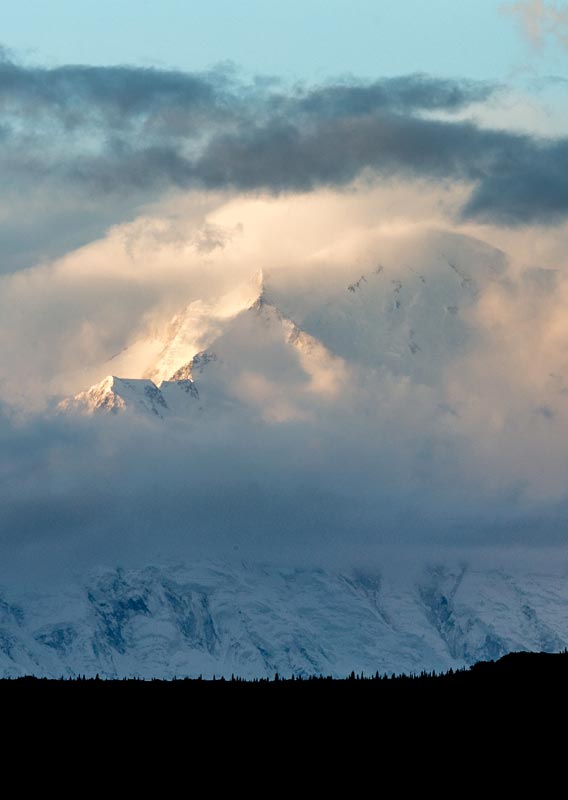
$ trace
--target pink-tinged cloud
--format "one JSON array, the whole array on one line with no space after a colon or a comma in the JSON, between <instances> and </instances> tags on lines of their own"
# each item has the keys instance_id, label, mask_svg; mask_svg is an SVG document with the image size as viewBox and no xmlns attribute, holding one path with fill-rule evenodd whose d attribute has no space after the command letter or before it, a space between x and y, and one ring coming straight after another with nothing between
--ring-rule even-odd
<instances>
[{"instance_id":1,"label":"pink-tinged cloud","mask_svg":"<svg viewBox=\"0 0 568 800\"><path fill-rule=\"evenodd\" d=\"M534 48L542 50L549 41L553 41L568 49L568 5L564 2L552 2L548 0L519 0L518 2L505 4L502 10L517 17L525 36Z\"/></svg>"}]
</instances>

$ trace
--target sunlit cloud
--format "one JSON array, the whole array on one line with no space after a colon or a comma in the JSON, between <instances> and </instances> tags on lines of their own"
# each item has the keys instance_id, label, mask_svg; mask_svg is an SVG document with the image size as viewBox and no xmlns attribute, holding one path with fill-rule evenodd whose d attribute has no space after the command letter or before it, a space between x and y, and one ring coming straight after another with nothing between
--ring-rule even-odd
<instances>
[{"instance_id":1,"label":"sunlit cloud","mask_svg":"<svg viewBox=\"0 0 568 800\"><path fill-rule=\"evenodd\" d=\"M567 427L568 139L507 122L502 85L414 76L365 82L352 79L311 86L243 81L233 70L190 74L159 69L74 67L31 68L4 57L0 65L0 93L6 184L0 191L0 212L7 244L0 282L1 513L7 554L15 541L55 563L61 551L84 559L225 554L228 549L267 558L286 552L299 560L323 556L350 561L383 547L434 548L557 541L568 497ZM103 381L101 391L113 386L108 376L145 381L150 393L181 374L194 380L191 404L154 419L127 407L115 413L80 414L70 398Z\"/></svg>"}]
</instances>

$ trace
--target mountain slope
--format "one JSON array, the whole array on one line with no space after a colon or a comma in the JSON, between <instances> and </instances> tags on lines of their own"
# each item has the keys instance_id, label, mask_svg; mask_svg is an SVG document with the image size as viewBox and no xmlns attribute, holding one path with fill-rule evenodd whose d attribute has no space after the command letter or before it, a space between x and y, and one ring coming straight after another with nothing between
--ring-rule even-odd
<instances>
[{"instance_id":1,"label":"mountain slope","mask_svg":"<svg viewBox=\"0 0 568 800\"><path fill-rule=\"evenodd\" d=\"M468 313L492 283L504 280L506 259L502 252L476 239L436 231L402 239L384 255L379 247L369 263L326 271L302 273L291 269L270 275L267 288L274 303L308 333L320 340L333 352L350 362L366 367L383 367L395 373L431 385L438 381L445 364L467 346L472 334Z\"/></svg>"},{"instance_id":2,"label":"mountain slope","mask_svg":"<svg viewBox=\"0 0 568 800\"><path fill-rule=\"evenodd\" d=\"M331 674L339 676L352 672L412 672L453 667L499 657L512 650L560 650L568 644L568 587L563 577L547 575L520 575L461 568L433 567L411 580L371 571L337 572L311 568L297 569L239 563L205 562L194 565L99 572L50 594L16 595L4 591L0 600L0 676L30 674L57 676L64 674L161 677L235 674L246 676Z\"/></svg>"},{"instance_id":3,"label":"mountain slope","mask_svg":"<svg viewBox=\"0 0 568 800\"><path fill-rule=\"evenodd\" d=\"M199 399L198 409L228 410L236 403L255 406L293 389L298 394L306 393L310 396L336 391L343 368L342 360L334 356L316 339L302 330L291 320L283 315L266 297L264 287L260 287L260 292L252 304L225 320L208 350L196 353L185 347L188 333L185 324L178 323L176 334L163 351L150 373L154 376L167 375L157 384L151 379L126 379L110 376L89 389L61 403L59 408L64 411L74 410L89 413L98 410L117 412L127 409L148 413L160 418L171 416L187 416L195 411L194 400ZM268 410L268 415L287 417L291 403L277 403L278 408ZM177 340L181 330L181 341Z\"/></svg>"}]
</instances>

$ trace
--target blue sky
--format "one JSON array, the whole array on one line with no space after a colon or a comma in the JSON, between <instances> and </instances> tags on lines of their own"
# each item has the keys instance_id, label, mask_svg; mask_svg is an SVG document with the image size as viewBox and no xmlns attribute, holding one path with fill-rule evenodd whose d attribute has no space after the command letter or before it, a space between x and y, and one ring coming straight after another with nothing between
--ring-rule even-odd
<instances>
[{"instance_id":1,"label":"blue sky","mask_svg":"<svg viewBox=\"0 0 568 800\"><path fill-rule=\"evenodd\" d=\"M512 15L503 13L501 0L368 0L288 0L285 4L260 0L211 0L207 3L182 0L78 0L25 0L2 13L2 44L27 61L53 65L69 63L158 65L193 70L230 60L248 72L314 80L350 73L364 77L401 74L419 71L436 75L505 79L529 70L543 74L561 72L566 65L564 53L550 45L540 54L531 53Z\"/></svg>"}]
</instances>

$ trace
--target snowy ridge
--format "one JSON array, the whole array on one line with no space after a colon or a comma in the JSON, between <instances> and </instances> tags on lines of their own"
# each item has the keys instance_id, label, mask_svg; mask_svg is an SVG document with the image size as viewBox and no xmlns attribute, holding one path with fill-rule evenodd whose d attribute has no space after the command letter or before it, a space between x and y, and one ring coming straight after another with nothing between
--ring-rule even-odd
<instances>
[{"instance_id":1,"label":"snowy ridge","mask_svg":"<svg viewBox=\"0 0 568 800\"><path fill-rule=\"evenodd\" d=\"M252 275L252 279L219 298L214 303L194 300L176 314L168 325L162 347L157 357L148 367L142 377L152 379L158 386L162 380L167 380L199 353L210 349L217 338L222 335L226 328L237 315L254 304L264 291L264 276L262 272Z\"/></svg>"},{"instance_id":2,"label":"snowy ridge","mask_svg":"<svg viewBox=\"0 0 568 800\"><path fill-rule=\"evenodd\" d=\"M188 400L198 398L198 393L192 379L181 379L162 382L158 388L151 380L137 379L122 379L111 375L90 389L60 403L58 408L62 411L76 411L84 413L91 413L102 410L114 413L128 409L135 412L147 414L163 419L182 407L185 413L189 407Z\"/></svg>"},{"instance_id":3,"label":"snowy ridge","mask_svg":"<svg viewBox=\"0 0 568 800\"><path fill-rule=\"evenodd\" d=\"M62 410L77 410L90 413L96 410L103 410L116 413L130 407L138 411L149 413L162 417L168 406L160 390L152 381L141 379L124 379L113 376L108 376L99 383L72 398L64 400L58 407Z\"/></svg>"},{"instance_id":4,"label":"snowy ridge","mask_svg":"<svg viewBox=\"0 0 568 800\"><path fill-rule=\"evenodd\" d=\"M443 670L497 657L514 650L560 650L568 644L568 585L563 577L547 575L517 575L463 568L431 567L414 580L399 580L377 571L336 572L320 569L209 562L185 566L99 572L54 593L15 596L6 590L0 594L0 676L31 674L52 676L83 674L89 675L157 677L231 675L254 676L329 674L344 676L353 670L371 673Z\"/></svg>"},{"instance_id":5,"label":"snowy ridge","mask_svg":"<svg viewBox=\"0 0 568 800\"><path fill-rule=\"evenodd\" d=\"M230 386L239 370L256 367L256 357L266 358L271 348L288 347L297 353L297 365L309 381L317 371L320 381L322 370L338 368L338 360L314 337L309 335L288 318L267 299L264 286L260 286L260 292L254 302L225 321L223 329L211 344L215 348L194 353L191 349L185 349L176 341L177 333L165 352L161 356L150 374L159 375L165 372L165 364L174 371L158 384L149 378L139 379L128 379L109 376L89 389L59 403L59 410L91 413L101 410L116 413L126 409L164 419L171 416L184 417L194 412L196 406L190 401L200 399L199 409L203 409L203 399L211 407L224 407L234 401L230 396ZM203 382L212 370L216 373L210 386L210 381ZM178 330L179 322L175 319L174 329ZM201 391L202 384L207 388L204 395Z\"/></svg>"}]
</instances>

